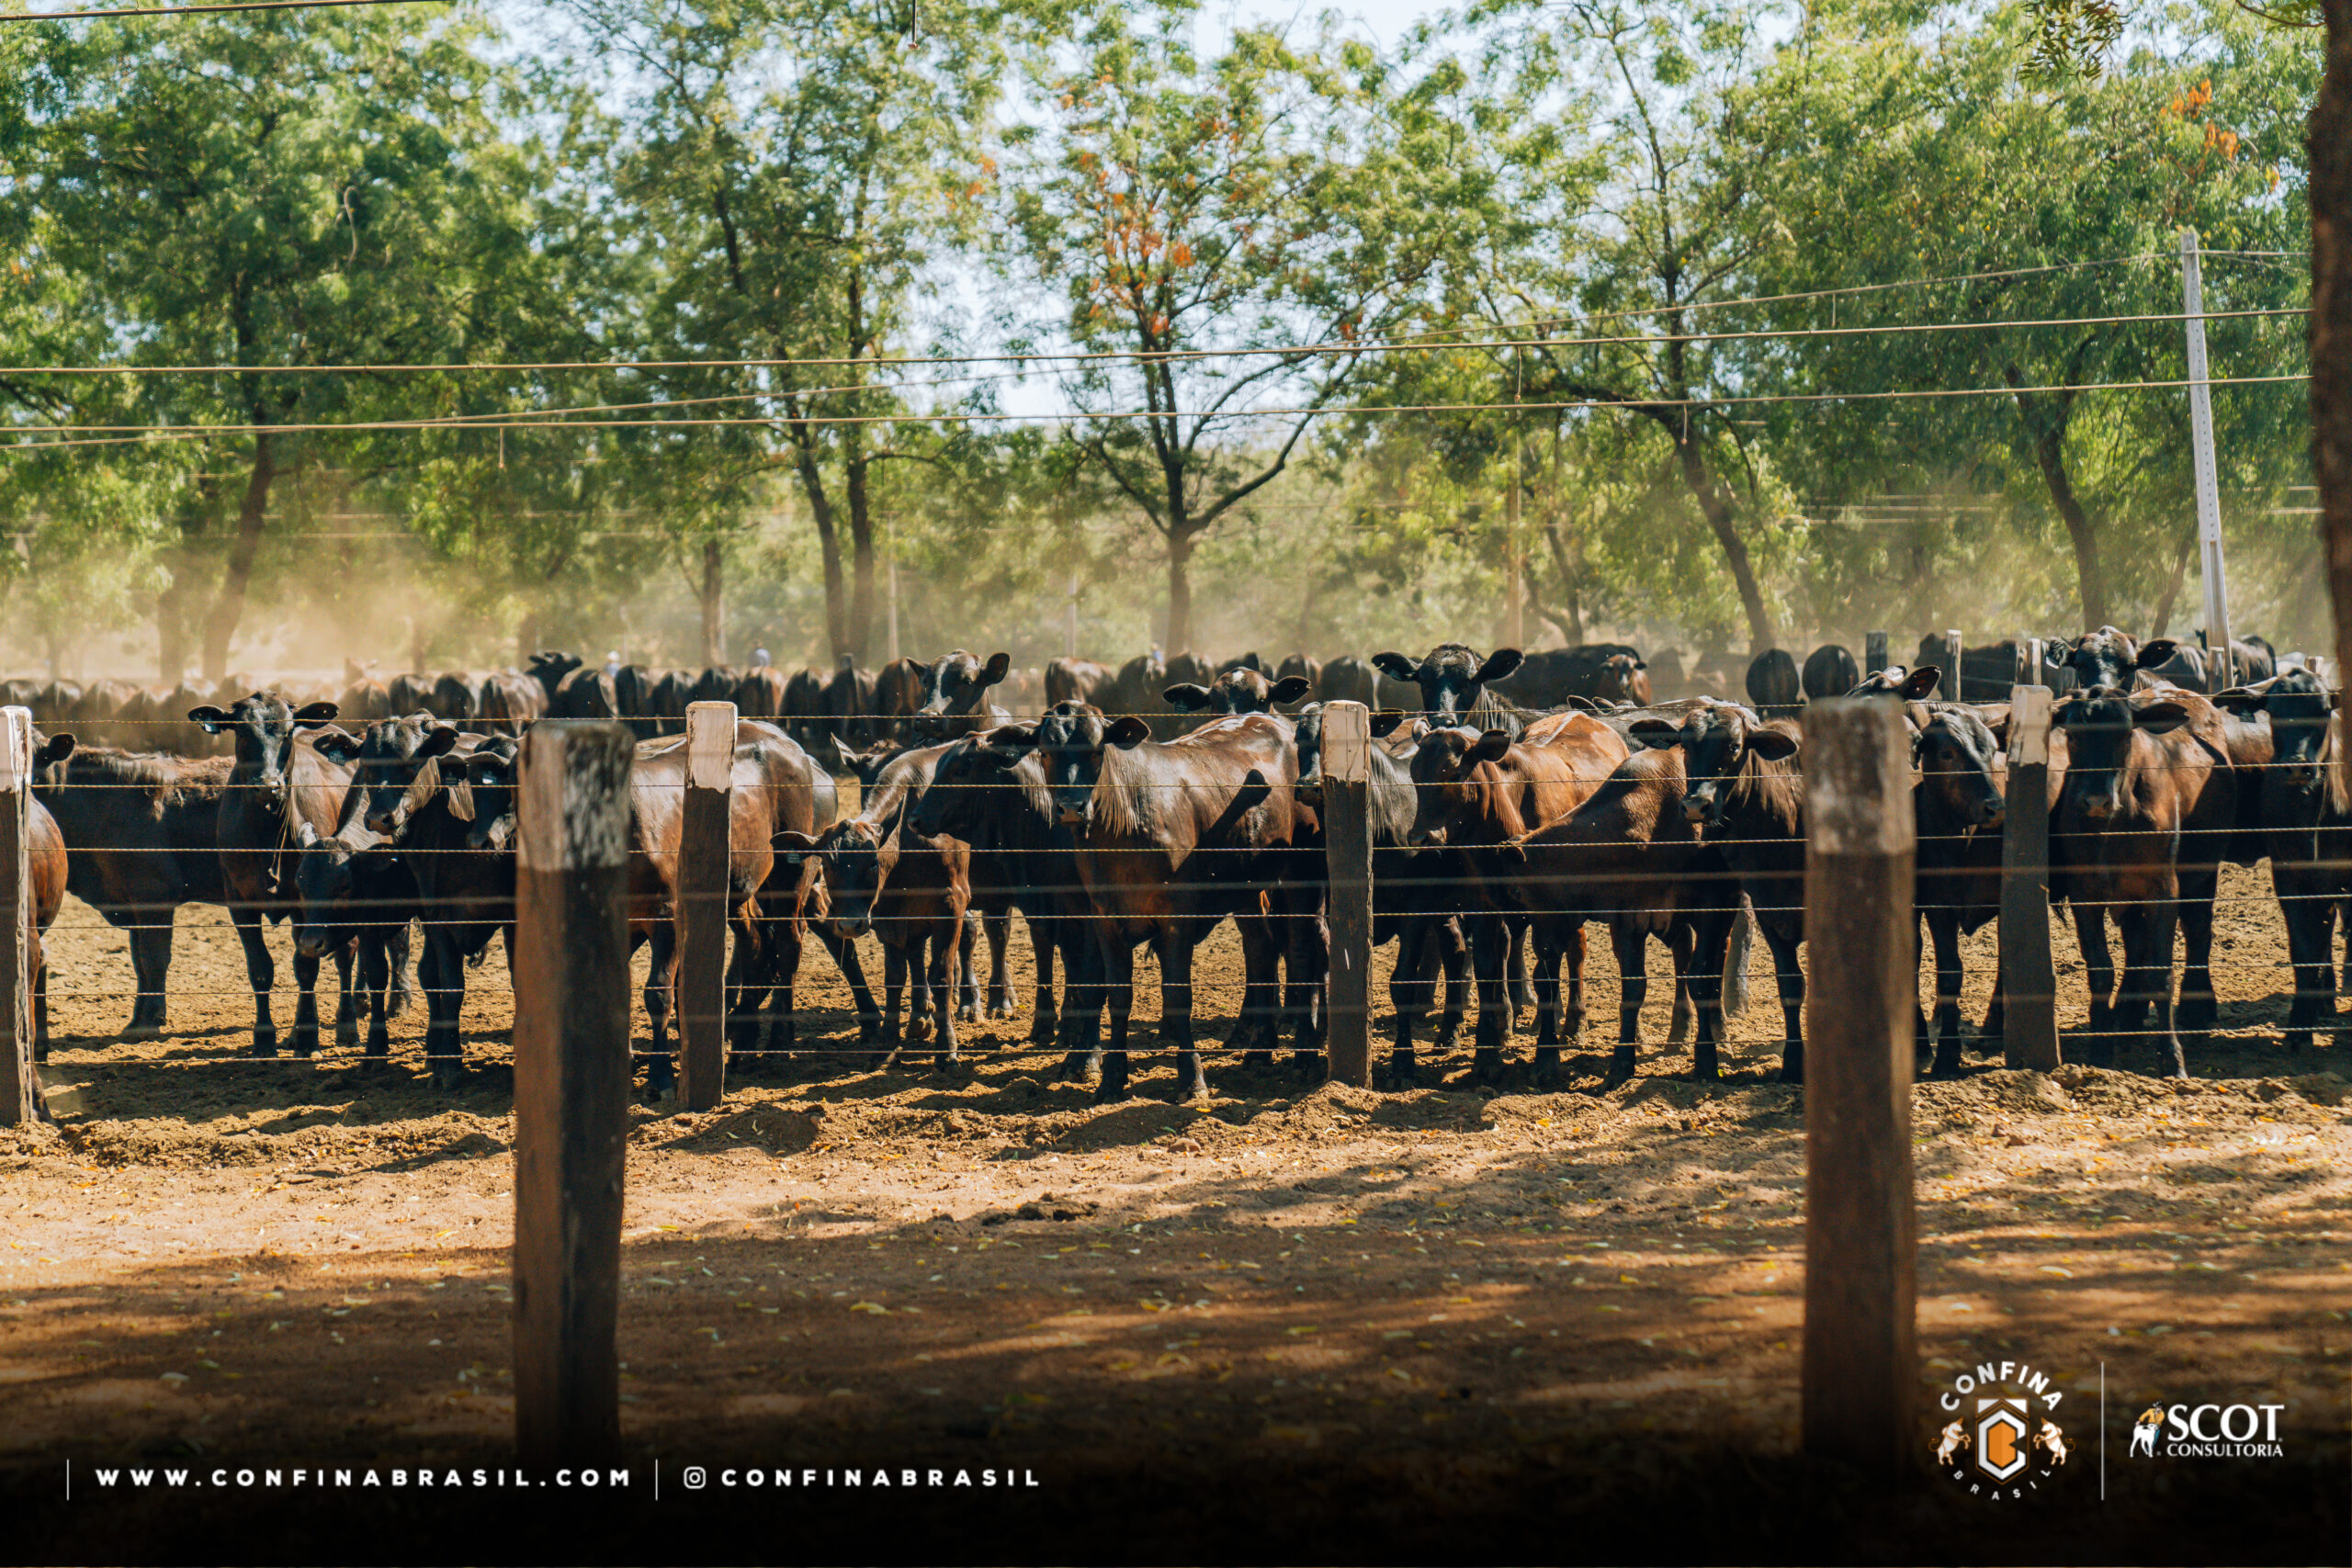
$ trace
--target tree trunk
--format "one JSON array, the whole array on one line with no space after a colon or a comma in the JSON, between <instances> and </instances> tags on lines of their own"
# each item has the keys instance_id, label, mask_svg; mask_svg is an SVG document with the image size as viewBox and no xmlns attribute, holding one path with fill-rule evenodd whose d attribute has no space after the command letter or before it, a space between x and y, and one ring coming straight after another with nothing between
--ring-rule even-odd
<instances>
[{"instance_id":1,"label":"tree trunk","mask_svg":"<svg viewBox=\"0 0 2352 1568\"><path fill-rule=\"evenodd\" d=\"M2097 530L2073 486L2065 462L2064 442L2071 414L2072 396L2063 391L2054 397L2055 412L2038 432L2034 429L2034 398L2019 390L2014 393L2020 417L2032 439L2034 455L2056 511L2068 533L2075 559L2086 631L2112 624ZM2005 378L2014 389L2026 385L2021 371L2013 364L2004 367Z\"/></svg>"},{"instance_id":2,"label":"tree trunk","mask_svg":"<svg viewBox=\"0 0 2352 1568\"><path fill-rule=\"evenodd\" d=\"M188 640L188 602L191 596L192 564L185 550L175 551L169 566L173 581L156 597L156 615L158 640L157 680L167 690L183 681L187 676Z\"/></svg>"},{"instance_id":3,"label":"tree trunk","mask_svg":"<svg viewBox=\"0 0 2352 1568\"><path fill-rule=\"evenodd\" d=\"M1687 431L1675 437L1676 457L1684 479L1719 544L1739 595L1750 632L1752 658L1776 646L1772 626L1747 546L1736 531L1736 514L1718 481L1710 474L1694 439Z\"/></svg>"},{"instance_id":4,"label":"tree trunk","mask_svg":"<svg viewBox=\"0 0 2352 1568\"><path fill-rule=\"evenodd\" d=\"M1190 649L1192 634L1192 597L1188 569L1196 539L1193 531L1179 523L1168 534L1168 605L1165 655L1172 659L1177 653Z\"/></svg>"},{"instance_id":5,"label":"tree trunk","mask_svg":"<svg viewBox=\"0 0 2352 1568\"><path fill-rule=\"evenodd\" d=\"M2309 126L2310 203L2312 237L2312 301L2309 332L2314 472L2319 493L2331 594L2335 618L2338 670L2352 652L2352 0L2321 0L2326 32L2326 68ZM2352 766L2339 747L2339 766Z\"/></svg>"},{"instance_id":6,"label":"tree trunk","mask_svg":"<svg viewBox=\"0 0 2352 1568\"><path fill-rule=\"evenodd\" d=\"M255 434L254 457L232 540L205 630L202 658L206 682L217 685L228 673L230 646L242 615L265 525L269 491L277 472L273 437L266 431Z\"/></svg>"},{"instance_id":7,"label":"tree trunk","mask_svg":"<svg viewBox=\"0 0 2352 1568\"><path fill-rule=\"evenodd\" d=\"M2156 603L2146 630L2150 637L2164 637L2180 590L2184 583L2188 560L2196 548L2197 537L2192 528L2177 551L2173 568Z\"/></svg>"},{"instance_id":8,"label":"tree trunk","mask_svg":"<svg viewBox=\"0 0 2352 1568\"><path fill-rule=\"evenodd\" d=\"M858 444L857 426L849 426L846 434L852 452L846 466L846 489L853 550L853 575L848 617L849 650L854 653L861 666L867 664L876 595L876 558L870 501L870 461Z\"/></svg>"},{"instance_id":9,"label":"tree trunk","mask_svg":"<svg viewBox=\"0 0 2352 1568\"><path fill-rule=\"evenodd\" d=\"M702 627L703 660L707 668L726 665L723 604L723 544L715 536L706 539L702 553L702 572L699 594Z\"/></svg>"},{"instance_id":10,"label":"tree trunk","mask_svg":"<svg viewBox=\"0 0 2352 1568\"><path fill-rule=\"evenodd\" d=\"M855 652L850 639L850 623L842 558L834 511L812 447L798 438L796 432L796 469L810 505L812 523L819 539L825 595L828 645L831 662L836 663L843 654Z\"/></svg>"}]
</instances>

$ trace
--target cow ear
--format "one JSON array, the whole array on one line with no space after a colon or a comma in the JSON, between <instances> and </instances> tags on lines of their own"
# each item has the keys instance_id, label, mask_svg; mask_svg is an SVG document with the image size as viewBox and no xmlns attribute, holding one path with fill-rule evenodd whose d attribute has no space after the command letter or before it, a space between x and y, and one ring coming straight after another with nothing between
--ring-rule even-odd
<instances>
[{"instance_id":1,"label":"cow ear","mask_svg":"<svg viewBox=\"0 0 2352 1568\"><path fill-rule=\"evenodd\" d=\"M1373 712L1370 716L1368 730L1374 738L1384 738L1394 732L1405 719L1406 716L1402 710L1391 709L1383 709Z\"/></svg>"},{"instance_id":2,"label":"cow ear","mask_svg":"<svg viewBox=\"0 0 2352 1568\"><path fill-rule=\"evenodd\" d=\"M229 716L227 712L216 705L207 705L190 710L187 715L188 719L201 726L208 734L218 735L220 731L220 727L229 722Z\"/></svg>"},{"instance_id":3,"label":"cow ear","mask_svg":"<svg viewBox=\"0 0 2352 1568\"><path fill-rule=\"evenodd\" d=\"M1512 743L1512 739L1508 731L1500 729L1487 729L1481 734L1478 739L1467 751L1467 760L1474 761L1491 761L1499 760L1508 752Z\"/></svg>"},{"instance_id":4,"label":"cow ear","mask_svg":"<svg viewBox=\"0 0 2352 1568\"><path fill-rule=\"evenodd\" d=\"M2007 703L1972 705L1973 710L1993 738L1998 750L2006 750L2012 713L2012 705Z\"/></svg>"},{"instance_id":5,"label":"cow ear","mask_svg":"<svg viewBox=\"0 0 2352 1568\"><path fill-rule=\"evenodd\" d=\"M1645 660L1635 657L1634 668L1638 671L1646 671L1649 667Z\"/></svg>"},{"instance_id":6,"label":"cow ear","mask_svg":"<svg viewBox=\"0 0 2352 1568\"><path fill-rule=\"evenodd\" d=\"M44 766L62 761L73 754L76 744L75 737L69 733L61 733L51 737L36 750L34 761L36 766Z\"/></svg>"},{"instance_id":7,"label":"cow ear","mask_svg":"<svg viewBox=\"0 0 2352 1568\"><path fill-rule=\"evenodd\" d=\"M1521 651L1513 648L1498 649L1485 660L1476 678L1482 682L1499 681L1505 679L1521 668L1524 659Z\"/></svg>"},{"instance_id":8,"label":"cow ear","mask_svg":"<svg viewBox=\"0 0 2352 1568\"><path fill-rule=\"evenodd\" d=\"M429 731L420 743L414 756L420 760L435 758L448 753L459 740L459 733L454 727L437 726Z\"/></svg>"},{"instance_id":9,"label":"cow ear","mask_svg":"<svg viewBox=\"0 0 2352 1568\"><path fill-rule=\"evenodd\" d=\"M1784 761L1795 755L1801 747L1798 739L1783 730L1770 728L1762 728L1751 731L1747 738L1747 750L1755 755L1767 761Z\"/></svg>"},{"instance_id":10,"label":"cow ear","mask_svg":"<svg viewBox=\"0 0 2352 1568\"><path fill-rule=\"evenodd\" d=\"M985 666L980 683L983 687L994 685L1005 680L1009 672L1011 661L1009 651L998 651L990 656Z\"/></svg>"},{"instance_id":11,"label":"cow ear","mask_svg":"<svg viewBox=\"0 0 2352 1568\"><path fill-rule=\"evenodd\" d=\"M1036 727L1009 724L1000 726L978 736L977 741L978 748L1000 759L1015 760L1034 750L1037 742Z\"/></svg>"},{"instance_id":12,"label":"cow ear","mask_svg":"<svg viewBox=\"0 0 2352 1568\"><path fill-rule=\"evenodd\" d=\"M1940 681L1940 669L1935 666L1923 666L1909 672L1896 689L1899 695L1906 702L1923 701L1936 689Z\"/></svg>"},{"instance_id":13,"label":"cow ear","mask_svg":"<svg viewBox=\"0 0 2352 1568\"><path fill-rule=\"evenodd\" d=\"M1661 718L1644 718L1633 722L1627 728L1627 739L1637 745L1663 749L1678 745L1679 739L1679 727Z\"/></svg>"},{"instance_id":14,"label":"cow ear","mask_svg":"<svg viewBox=\"0 0 2352 1568\"><path fill-rule=\"evenodd\" d=\"M1162 694L1163 699L1175 706L1190 711L1196 711L1207 705L1212 695L1206 688L1196 683L1186 682L1170 686Z\"/></svg>"},{"instance_id":15,"label":"cow ear","mask_svg":"<svg viewBox=\"0 0 2352 1568\"><path fill-rule=\"evenodd\" d=\"M1570 694L1566 699L1566 706L1580 713L1596 714L1603 711L1599 704L1593 700L1576 694Z\"/></svg>"},{"instance_id":16,"label":"cow ear","mask_svg":"<svg viewBox=\"0 0 2352 1568\"><path fill-rule=\"evenodd\" d=\"M2067 656L2072 651L2071 645L2066 638L2046 638L2043 648L2043 661L2046 666L2054 669L2065 668Z\"/></svg>"},{"instance_id":17,"label":"cow ear","mask_svg":"<svg viewBox=\"0 0 2352 1568\"><path fill-rule=\"evenodd\" d=\"M2170 660L2179 649L2176 639L2159 638L2151 641L2140 648L2135 662L2135 668L2153 670Z\"/></svg>"},{"instance_id":18,"label":"cow ear","mask_svg":"<svg viewBox=\"0 0 2352 1568\"><path fill-rule=\"evenodd\" d=\"M2244 687L2235 687L2211 694L2209 699L2215 706L2240 715L2264 710L2267 694Z\"/></svg>"},{"instance_id":19,"label":"cow ear","mask_svg":"<svg viewBox=\"0 0 2352 1568\"><path fill-rule=\"evenodd\" d=\"M1374 656L1372 662L1375 669L1400 681L1410 682L1417 680L1418 667L1414 660L1399 652L1391 650L1381 652Z\"/></svg>"},{"instance_id":20,"label":"cow ear","mask_svg":"<svg viewBox=\"0 0 2352 1568\"><path fill-rule=\"evenodd\" d=\"M855 773L861 761L860 754L845 744L837 735L830 738L838 761L842 769Z\"/></svg>"},{"instance_id":21,"label":"cow ear","mask_svg":"<svg viewBox=\"0 0 2352 1568\"><path fill-rule=\"evenodd\" d=\"M1140 717L1126 716L1116 720L1107 727L1104 736L1105 743L1125 750L1131 749L1149 737L1149 728Z\"/></svg>"},{"instance_id":22,"label":"cow ear","mask_svg":"<svg viewBox=\"0 0 2352 1568\"><path fill-rule=\"evenodd\" d=\"M1270 694L1270 701L1278 704L1289 704L1298 702L1310 694L1313 689L1313 682L1306 676L1294 675L1276 681Z\"/></svg>"},{"instance_id":23,"label":"cow ear","mask_svg":"<svg viewBox=\"0 0 2352 1568\"><path fill-rule=\"evenodd\" d=\"M293 720L296 727L310 728L330 724L338 715L338 705L331 701L320 701L306 705L295 711Z\"/></svg>"},{"instance_id":24,"label":"cow ear","mask_svg":"<svg viewBox=\"0 0 2352 1568\"><path fill-rule=\"evenodd\" d=\"M2189 708L2179 701L2167 699L2147 704L2133 710L2132 724L2135 728L2144 729L2154 734L2165 734L2190 721L2193 716Z\"/></svg>"},{"instance_id":25,"label":"cow ear","mask_svg":"<svg viewBox=\"0 0 2352 1568\"><path fill-rule=\"evenodd\" d=\"M311 737L314 750L338 762L348 764L358 757L362 747L360 739L339 728L330 728Z\"/></svg>"},{"instance_id":26,"label":"cow ear","mask_svg":"<svg viewBox=\"0 0 2352 1568\"><path fill-rule=\"evenodd\" d=\"M773 848L795 857L793 863L797 863L797 857L818 852L819 840L810 835L797 830L786 830L775 835L772 840Z\"/></svg>"}]
</instances>

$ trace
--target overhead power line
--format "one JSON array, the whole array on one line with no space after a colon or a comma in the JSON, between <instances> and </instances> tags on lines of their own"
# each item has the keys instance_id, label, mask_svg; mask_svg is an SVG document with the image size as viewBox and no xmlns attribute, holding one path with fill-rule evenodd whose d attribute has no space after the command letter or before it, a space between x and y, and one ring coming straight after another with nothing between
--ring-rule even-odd
<instances>
[{"instance_id":1,"label":"overhead power line","mask_svg":"<svg viewBox=\"0 0 2352 1568\"><path fill-rule=\"evenodd\" d=\"M0 13L0 22L89 19L235 12L329 8L365 5L447 4L453 0L230 0L226 3L164 6L34 12Z\"/></svg>"},{"instance_id":2,"label":"overhead power line","mask_svg":"<svg viewBox=\"0 0 2352 1568\"><path fill-rule=\"evenodd\" d=\"M1720 342L1906 335L1938 333L2182 322L2188 318L2176 311L2074 318L2044 318L1620 335L1570 338L1524 337L1433 343L1405 341L1313 344L1242 348L1166 351L1127 350L1036 354L1006 352L980 355L922 356L419 363L293 366L192 365L0 366L0 374L82 376L257 375L528 373L568 371L628 371L931 367L989 364L1044 365L1141 361L1159 364L1204 360L1533 348L1554 350L1657 344L1677 342ZM833 395L1019 378L1022 371L886 384L849 384L727 395L733 397ZM2308 316L2304 307L2270 307L2202 312L2203 321Z\"/></svg>"},{"instance_id":3,"label":"overhead power line","mask_svg":"<svg viewBox=\"0 0 2352 1568\"><path fill-rule=\"evenodd\" d=\"M677 419L518 420L502 423L456 423L437 420L269 424L161 425L62 425L40 427L71 439L23 441L0 446L6 452L152 440L198 440L227 435L434 431L539 431L894 423L971 423L1200 417L1193 412L1148 410L1044 413L908 413L868 415L813 415L803 418L703 416ZM1522 413L1600 409L1633 412L1794 403L1924 400L1978 396L2010 397L2032 393L2178 389L2196 384L2186 378L1973 388L1739 395L1697 398L1631 397L1517 402L1505 401L1293 407L1248 411L1248 417L1268 418L1498 412ZM2200 384L2215 387L2275 384L2308 380L2308 372L2206 378Z\"/></svg>"}]
</instances>

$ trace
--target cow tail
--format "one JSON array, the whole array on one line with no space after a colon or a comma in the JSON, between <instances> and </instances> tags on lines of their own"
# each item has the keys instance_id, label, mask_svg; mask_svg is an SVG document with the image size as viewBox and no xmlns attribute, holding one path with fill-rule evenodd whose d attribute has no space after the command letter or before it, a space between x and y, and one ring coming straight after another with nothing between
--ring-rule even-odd
<instances>
[{"instance_id":1,"label":"cow tail","mask_svg":"<svg viewBox=\"0 0 2352 1568\"><path fill-rule=\"evenodd\" d=\"M1751 901L1743 891L1727 945L1721 987L1722 1014L1726 1019L1737 1018L1745 1010L1748 999L1748 964L1755 923Z\"/></svg>"}]
</instances>

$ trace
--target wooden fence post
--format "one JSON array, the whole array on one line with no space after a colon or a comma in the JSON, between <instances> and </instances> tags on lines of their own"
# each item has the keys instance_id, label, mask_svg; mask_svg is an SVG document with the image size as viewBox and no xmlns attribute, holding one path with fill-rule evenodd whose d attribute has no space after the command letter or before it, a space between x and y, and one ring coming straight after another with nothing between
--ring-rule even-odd
<instances>
[{"instance_id":1,"label":"wooden fence post","mask_svg":"<svg viewBox=\"0 0 2352 1568\"><path fill-rule=\"evenodd\" d=\"M1370 977L1372 923L1372 851L1368 807L1370 732L1368 708L1353 701L1334 701L1323 708L1321 819L1326 840L1330 961L1327 998L1327 1070L1329 1080L1366 1087L1371 1085Z\"/></svg>"},{"instance_id":2,"label":"wooden fence post","mask_svg":"<svg viewBox=\"0 0 2352 1568\"><path fill-rule=\"evenodd\" d=\"M1965 700L1962 670L1964 652L1962 630L1954 628L1946 631L1945 637L1948 680L1943 683L1946 700L1957 702Z\"/></svg>"},{"instance_id":3,"label":"wooden fence post","mask_svg":"<svg viewBox=\"0 0 2352 1568\"><path fill-rule=\"evenodd\" d=\"M1899 705L1861 699L1824 702L1808 710L1805 728L1806 933L1811 970L1805 999L1807 1162L1805 1305L1802 1427L1804 1450L1890 1478L1905 1472L1917 1452L1916 1236L1910 1119L1917 976L1914 903L1916 834L1908 733Z\"/></svg>"},{"instance_id":4,"label":"wooden fence post","mask_svg":"<svg viewBox=\"0 0 2352 1568\"><path fill-rule=\"evenodd\" d=\"M514 1385L518 1456L528 1465L603 1461L617 1451L619 1433L616 1342L620 1235L629 1092L629 985L625 900L633 735L619 724L536 726L524 738L521 758L515 963Z\"/></svg>"},{"instance_id":5,"label":"wooden fence post","mask_svg":"<svg viewBox=\"0 0 2352 1568\"><path fill-rule=\"evenodd\" d=\"M0 934L7 952L0 956L0 1125L38 1121L43 1111L43 1090L33 1055L32 1006L29 954L34 928L29 857L32 743L32 716L28 708L13 705L0 710L0 919L6 922Z\"/></svg>"},{"instance_id":6,"label":"wooden fence post","mask_svg":"<svg viewBox=\"0 0 2352 1568\"><path fill-rule=\"evenodd\" d=\"M1882 630L1865 632L1865 652L1863 674L1866 678L1888 667L1888 634Z\"/></svg>"},{"instance_id":7,"label":"wooden fence post","mask_svg":"<svg viewBox=\"0 0 2352 1568\"><path fill-rule=\"evenodd\" d=\"M2061 1059L2055 1014L2054 976L2051 946L2048 784L2052 692L2041 685L2018 685L2011 694L1998 941L2005 1064L2013 1068L2055 1069Z\"/></svg>"},{"instance_id":8,"label":"wooden fence post","mask_svg":"<svg viewBox=\"0 0 2352 1568\"><path fill-rule=\"evenodd\" d=\"M681 1054L680 1104L686 1111L715 1109L724 1096L727 1004L725 979L730 852L731 779L738 711L732 702L691 703L686 711L687 757L677 880L677 959L674 1004Z\"/></svg>"}]
</instances>

